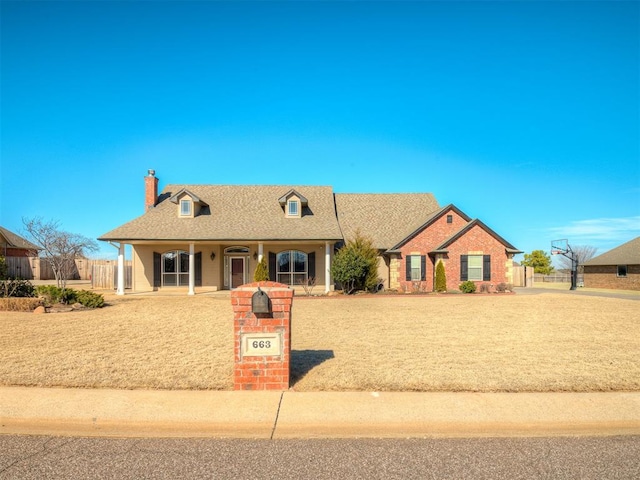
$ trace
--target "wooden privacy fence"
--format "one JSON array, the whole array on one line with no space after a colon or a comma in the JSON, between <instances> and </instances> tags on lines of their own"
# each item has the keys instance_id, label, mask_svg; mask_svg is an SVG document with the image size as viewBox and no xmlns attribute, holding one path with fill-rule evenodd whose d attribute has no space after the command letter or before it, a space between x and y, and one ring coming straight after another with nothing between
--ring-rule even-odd
<instances>
[{"instance_id":1,"label":"wooden privacy fence","mask_svg":"<svg viewBox=\"0 0 640 480\"><path fill-rule=\"evenodd\" d=\"M105 289L116 289L117 287L118 269L117 262L112 262L107 264L94 264L92 267L92 271L91 278L92 288ZM125 289L130 289L132 285L132 268L131 261L125 261L124 270L125 268Z\"/></svg>"},{"instance_id":2,"label":"wooden privacy fence","mask_svg":"<svg viewBox=\"0 0 640 480\"><path fill-rule=\"evenodd\" d=\"M117 274L117 261L111 260L96 260L80 258L75 260L71 273L67 280L90 280L93 288L116 288ZM7 272L9 277L31 280L55 280L55 276L50 264L44 259L37 257L6 257ZM131 288L132 278L132 262L129 260L125 262L125 288Z\"/></svg>"}]
</instances>

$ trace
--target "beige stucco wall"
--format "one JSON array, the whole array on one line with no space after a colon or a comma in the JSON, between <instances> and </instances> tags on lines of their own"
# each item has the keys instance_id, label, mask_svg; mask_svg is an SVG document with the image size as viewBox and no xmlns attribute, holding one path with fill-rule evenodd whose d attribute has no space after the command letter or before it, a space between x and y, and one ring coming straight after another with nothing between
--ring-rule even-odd
<instances>
[{"instance_id":1,"label":"beige stucco wall","mask_svg":"<svg viewBox=\"0 0 640 480\"><path fill-rule=\"evenodd\" d=\"M246 275L246 282L252 282L258 260L253 258L258 251L258 243L236 243L219 245L203 244L195 243L194 253L202 252L202 286L195 288L218 289L225 289L224 269L225 261L224 248L235 246L249 248L249 254L240 253L227 256L244 256L247 262ZM132 291L137 292L153 291L153 273L153 252L162 253L173 250L181 250L189 252L189 243L172 243L159 245L132 245L133 280ZM277 253L287 250L298 250L308 254L315 251L315 265L316 281L315 294L325 290L325 243L303 244L272 244L264 243L263 248L263 253L268 262L269 252ZM331 257L333 259L333 244L330 245ZM211 258L211 252L216 253L213 262ZM168 287L171 288L182 288L186 290L186 287Z\"/></svg>"}]
</instances>

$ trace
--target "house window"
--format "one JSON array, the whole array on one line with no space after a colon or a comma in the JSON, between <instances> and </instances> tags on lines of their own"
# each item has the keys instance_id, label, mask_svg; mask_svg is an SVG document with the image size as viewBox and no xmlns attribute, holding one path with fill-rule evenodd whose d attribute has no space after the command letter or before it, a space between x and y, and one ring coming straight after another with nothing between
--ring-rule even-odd
<instances>
[{"instance_id":1,"label":"house window","mask_svg":"<svg viewBox=\"0 0 640 480\"><path fill-rule=\"evenodd\" d=\"M180 215L183 216L191 216L191 201L187 199L184 199L180 201Z\"/></svg>"},{"instance_id":2,"label":"house window","mask_svg":"<svg viewBox=\"0 0 640 480\"><path fill-rule=\"evenodd\" d=\"M460 255L460 277L461 281L465 281L469 280L476 281L491 281L491 255Z\"/></svg>"},{"instance_id":3,"label":"house window","mask_svg":"<svg viewBox=\"0 0 640 480\"><path fill-rule=\"evenodd\" d=\"M288 216L296 217L299 216L299 202L296 200L289 200L287 203L287 212Z\"/></svg>"},{"instance_id":4,"label":"house window","mask_svg":"<svg viewBox=\"0 0 640 480\"><path fill-rule=\"evenodd\" d=\"M468 280L481 281L483 277L482 273L483 259L483 255L468 255Z\"/></svg>"},{"instance_id":5,"label":"house window","mask_svg":"<svg viewBox=\"0 0 640 480\"><path fill-rule=\"evenodd\" d=\"M617 277L627 277L627 265L618 265L617 268Z\"/></svg>"},{"instance_id":6,"label":"house window","mask_svg":"<svg viewBox=\"0 0 640 480\"><path fill-rule=\"evenodd\" d=\"M426 255L408 255L406 258L406 281L426 281Z\"/></svg>"},{"instance_id":7,"label":"house window","mask_svg":"<svg viewBox=\"0 0 640 480\"><path fill-rule=\"evenodd\" d=\"M298 285L306 283L308 276L308 257L306 253L300 251L292 250L278 253L276 257L276 278L278 282L288 285Z\"/></svg>"},{"instance_id":8,"label":"house window","mask_svg":"<svg viewBox=\"0 0 640 480\"><path fill-rule=\"evenodd\" d=\"M449 214L446 218L447 224L452 224L453 220L453 216Z\"/></svg>"},{"instance_id":9,"label":"house window","mask_svg":"<svg viewBox=\"0 0 640 480\"><path fill-rule=\"evenodd\" d=\"M178 250L164 253L162 256L162 286L184 286L189 284L189 256L187 252Z\"/></svg>"}]
</instances>

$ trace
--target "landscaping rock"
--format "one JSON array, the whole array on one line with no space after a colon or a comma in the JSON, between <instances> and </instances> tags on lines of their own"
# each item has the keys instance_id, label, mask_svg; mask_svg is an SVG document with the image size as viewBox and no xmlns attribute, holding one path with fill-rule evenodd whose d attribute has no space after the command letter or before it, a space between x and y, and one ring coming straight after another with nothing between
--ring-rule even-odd
<instances>
[{"instance_id":1,"label":"landscaping rock","mask_svg":"<svg viewBox=\"0 0 640 480\"><path fill-rule=\"evenodd\" d=\"M33 312L35 314L42 314L46 313L46 310L44 306L37 306Z\"/></svg>"}]
</instances>

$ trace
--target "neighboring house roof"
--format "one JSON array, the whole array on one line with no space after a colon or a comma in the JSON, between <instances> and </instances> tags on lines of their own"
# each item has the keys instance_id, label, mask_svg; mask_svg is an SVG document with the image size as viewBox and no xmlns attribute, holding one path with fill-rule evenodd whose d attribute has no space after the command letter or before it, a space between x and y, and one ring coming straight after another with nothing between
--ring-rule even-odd
<instances>
[{"instance_id":1,"label":"neighboring house roof","mask_svg":"<svg viewBox=\"0 0 640 480\"><path fill-rule=\"evenodd\" d=\"M0 244L4 247L16 248L32 250L41 250L41 248L32 243L20 236L3 227L0 226Z\"/></svg>"},{"instance_id":2,"label":"neighboring house roof","mask_svg":"<svg viewBox=\"0 0 640 480\"><path fill-rule=\"evenodd\" d=\"M123 241L166 240L214 240L218 241L253 240L339 240L343 238L336 217L332 187L323 186L246 186L224 185L167 185L159 196L157 204L139 217L101 236L99 240ZM193 218L180 218L176 212L176 206L169 200L180 191L187 191L210 207ZM279 202L280 198L292 190L299 192L309 203L303 210L301 218L287 218Z\"/></svg>"},{"instance_id":3,"label":"neighboring house roof","mask_svg":"<svg viewBox=\"0 0 640 480\"><path fill-rule=\"evenodd\" d=\"M353 239L358 231L372 240L374 247L380 250L386 250L400 242L418 229L429 218L440 209L434 196L430 193L404 194L335 194L335 201L337 217L345 240Z\"/></svg>"},{"instance_id":4,"label":"neighboring house roof","mask_svg":"<svg viewBox=\"0 0 640 480\"><path fill-rule=\"evenodd\" d=\"M474 219L468 223L458 231L432 250L433 253L446 253L449 246L475 226L479 226L503 245L508 253L515 254L523 253L491 229L478 219Z\"/></svg>"},{"instance_id":5,"label":"neighboring house roof","mask_svg":"<svg viewBox=\"0 0 640 480\"><path fill-rule=\"evenodd\" d=\"M585 266L620 265L640 265L640 237L638 237L617 247L591 259L583 264Z\"/></svg>"}]
</instances>

